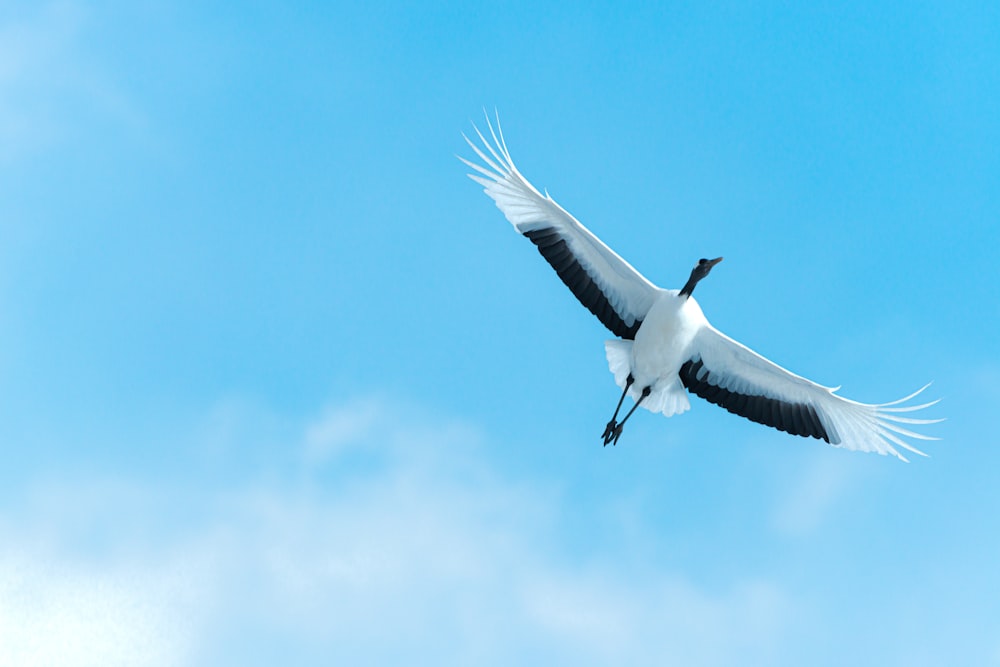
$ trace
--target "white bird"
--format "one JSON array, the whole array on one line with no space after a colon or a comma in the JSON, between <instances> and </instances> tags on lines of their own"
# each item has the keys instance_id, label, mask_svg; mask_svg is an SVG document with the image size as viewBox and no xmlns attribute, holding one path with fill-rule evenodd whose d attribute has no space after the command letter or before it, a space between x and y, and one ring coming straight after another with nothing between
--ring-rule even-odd
<instances>
[{"instance_id":1,"label":"white bird","mask_svg":"<svg viewBox=\"0 0 1000 667\"><path fill-rule=\"evenodd\" d=\"M623 389L614 414L603 432L604 445L617 443L625 423L638 406L669 417L689 410L688 391L747 419L793 434L821 439L836 447L892 455L906 461L895 446L926 456L903 439L937 440L899 426L932 424L943 420L902 416L938 403L904 405L929 385L900 400L879 404L863 404L836 395L837 388L824 387L786 370L717 330L708 322L691 292L722 258L699 260L682 289L663 289L654 285L545 193L540 193L514 166L497 119L496 132L487 118L492 143L474 126L483 148L462 134L482 163L458 158L477 172L468 176L479 184L520 234L530 239L576 297L619 339L605 341L607 359L617 385ZM636 402L619 424L617 418L626 394Z\"/></svg>"}]
</instances>

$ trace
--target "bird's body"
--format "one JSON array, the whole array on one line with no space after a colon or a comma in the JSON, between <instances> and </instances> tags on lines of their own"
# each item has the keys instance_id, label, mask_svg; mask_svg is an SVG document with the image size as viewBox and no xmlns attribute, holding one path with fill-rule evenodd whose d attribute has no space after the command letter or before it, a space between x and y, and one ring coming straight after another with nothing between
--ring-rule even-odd
<instances>
[{"instance_id":1,"label":"bird's body","mask_svg":"<svg viewBox=\"0 0 1000 667\"><path fill-rule=\"evenodd\" d=\"M699 261L681 290L657 288L548 196L540 193L516 170L499 130L489 126L492 143L476 130L486 152L466 138L484 164L462 160L479 173L469 175L482 186L519 233L530 239L576 297L619 339L605 342L609 368L624 393L603 437L606 444L617 442L624 424L638 406L670 416L689 410L689 392L745 418L797 435L822 439L836 446L903 457L893 445L923 454L901 438L935 439L903 428L899 424L929 424L940 420L918 419L902 415L933 405L900 405L922 391L892 403L868 405L837 396L834 389L822 386L787 371L718 331L709 323L691 292L722 258ZM619 424L616 417L626 394L637 403Z\"/></svg>"},{"instance_id":2,"label":"bird's body","mask_svg":"<svg viewBox=\"0 0 1000 667\"><path fill-rule=\"evenodd\" d=\"M661 290L636 333L632 346L630 367L636 384L641 387L652 386L654 392L666 383L677 380L681 365L690 357L692 345L698 331L708 323L700 307L693 297L681 297L676 290Z\"/></svg>"}]
</instances>

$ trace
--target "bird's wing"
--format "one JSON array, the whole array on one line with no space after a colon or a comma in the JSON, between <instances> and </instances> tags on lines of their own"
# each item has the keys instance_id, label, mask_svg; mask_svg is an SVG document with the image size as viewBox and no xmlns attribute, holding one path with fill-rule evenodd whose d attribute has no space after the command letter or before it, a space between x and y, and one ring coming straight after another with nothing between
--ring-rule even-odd
<instances>
[{"instance_id":1,"label":"bird's wing","mask_svg":"<svg viewBox=\"0 0 1000 667\"><path fill-rule=\"evenodd\" d=\"M482 164L459 158L478 173L468 176L481 185L518 232L530 239L576 297L614 334L631 340L656 297L658 289L550 197L539 192L515 167L506 146L498 122L496 132L487 118L492 144L474 127L483 148L464 137L480 159Z\"/></svg>"},{"instance_id":2,"label":"bird's wing","mask_svg":"<svg viewBox=\"0 0 1000 667\"><path fill-rule=\"evenodd\" d=\"M921 455L926 455L906 442L904 437L926 440L937 440L904 428L899 424L928 424L943 421L939 419L918 419L902 415L934 405L937 401L919 405L901 405L923 391L925 387L898 401L873 405L860 403L835 395L836 389L819 385L786 370L706 324L694 337L691 358L680 369L680 380L689 391L733 413L792 434L822 439L833 445L853 450L892 454L905 461L894 445Z\"/></svg>"}]
</instances>

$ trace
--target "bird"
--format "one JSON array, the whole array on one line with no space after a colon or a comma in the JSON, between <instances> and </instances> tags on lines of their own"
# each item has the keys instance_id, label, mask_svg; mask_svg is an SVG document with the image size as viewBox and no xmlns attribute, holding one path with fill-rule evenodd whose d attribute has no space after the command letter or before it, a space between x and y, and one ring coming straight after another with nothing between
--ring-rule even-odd
<instances>
[{"instance_id":1,"label":"bird","mask_svg":"<svg viewBox=\"0 0 1000 667\"><path fill-rule=\"evenodd\" d=\"M475 172L467 175L481 186L518 233L530 240L578 300L617 338L605 341L606 357L616 384L622 391L615 410L602 435L604 446L617 444L626 423L638 407L670 417L690 410L689 393L752 421L795 435L822 440L838 448L895 456L907 462L900 449L927 457L905 439L938 440L902 426L925 425L943 421L907 416L936 404L940 399L917 405L907 404L927 388L928 384L900 400L877 404L859 403L836 394L840 387L826 387L788 371L711 326L693 295L695 288L724 258L698 259L682 289L664 289L653 284L548 195L540 192L516 168L507 147L497 114L495 129L487 114L489 141L474 123L478 144L462 133L479 162L456 156ZM617 420L626 396L635 402L623 419Z\"/></svg>"}]
</instances>

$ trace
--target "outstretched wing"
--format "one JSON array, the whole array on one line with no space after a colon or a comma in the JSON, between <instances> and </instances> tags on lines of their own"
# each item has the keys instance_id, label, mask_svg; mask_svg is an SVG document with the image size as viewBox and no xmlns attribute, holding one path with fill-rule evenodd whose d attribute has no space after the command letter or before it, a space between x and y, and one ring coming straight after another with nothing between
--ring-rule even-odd
<instances>
[{"instance_id":1,"label":"outstretched wing","mask_svg":"<svg viewBox=\"0 0 1000 667\"><path fill-rule=\"evenodd\" d=\"M539 251L581 303L591 311L608 329L621 338L632 339L656 297L658 289L551 198L542 194L524 178L514 165L506 146L498 122L496 132L487 118L492 144L474 127L483 148L464 137L480 159L482 164L459 158L478 173L468 176L481 185L518 232L525 236L537 246Z\"/></svg>"},{"instance_id":2,"label":"outstretched wing","mask_svg":"<svg viewBox=\"0 0 1000 667\"><path fill-rule=\"evenodd\" d=\"M903 437L930 440L937 440L904 428L898 424L924 425L943 421L939 419L918 419L901 415L934 405L937 401L911 406L901 405L923 391L925 387L902 399L890 403L871 405L857 402L835 395L836 389L821 386L786 370L718 331L707 324L694 336L692 357L680 370L681 381L689 391L733 413L792 434L821 439L833 445L853 450L892 454L905 461L894 445L921 455L926 455L906 442Z\"/></svg>"}]
</instances>

